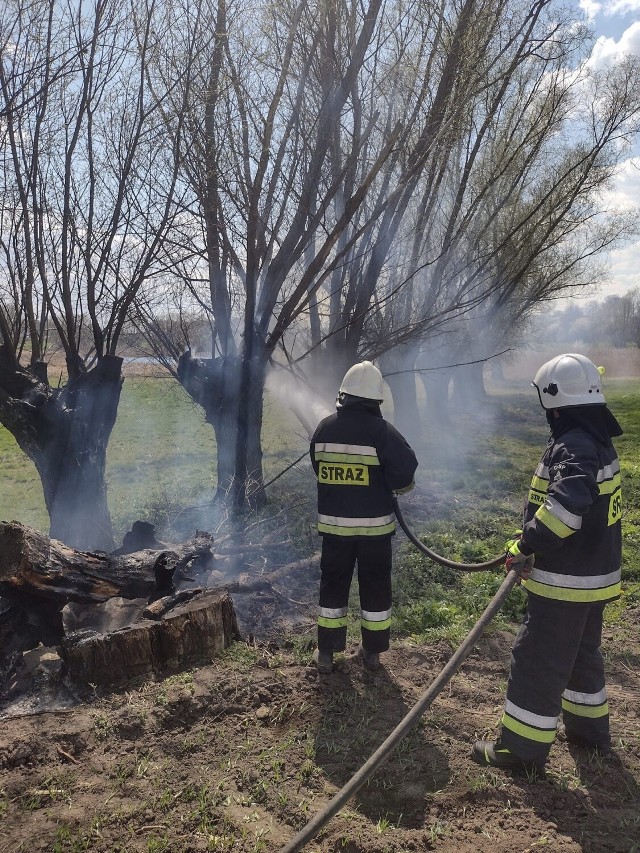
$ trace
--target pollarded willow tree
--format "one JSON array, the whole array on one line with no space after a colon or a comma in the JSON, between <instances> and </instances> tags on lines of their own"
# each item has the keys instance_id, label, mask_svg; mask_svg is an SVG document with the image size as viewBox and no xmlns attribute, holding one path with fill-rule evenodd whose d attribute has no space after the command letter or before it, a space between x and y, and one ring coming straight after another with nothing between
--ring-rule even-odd
<instances>
[{"instance_id":1,"label":"pollarded willow tree","mask_svg":"<svg viewBox=\"0 0 640 853\"><path fill-rule=\"evenodd\" d=\"M164 281L137 301L138 322L168 366L203 409L218 438L218 492L232 493L237 506L261 492L262 458L260 435L265 374L269 361L281 360L306 372L311 388L322 391L325 374L331 391L347 365L363 355L376 356L402 344L409 344L473 311L500 312L502 302L528 290L536 300L578 281L576 257L585 259L608 242L616 228L589 229L595 196L614 164L616 144L635 129L634 70L606 77L610 104L594 109L592 125L577 128L574 118L590 98L581 92L587 72L578 62L585 36L553 1L423 0L408 7L396 2L294 2L253 6L249 15L241 1L201 0L195 3L157 7L155 29L172 32L172 42L155 55L149 82L162 106L168 140L191 199L171 233ZM194 359L184 315L200 311L208 317L211 341L206 357ZM165 321L170 292L179 294L172 329ZM188 132L178 141L174 127L184 105ZM173 83L187 56L190 74Z\"/></svg>"},{"instance_id":2,"label":"pollarded willow tree","mask_svg":"<svg viewBox=\"0 0 640 853\"><path fill-rule=\"evenodd\" d=\"M0 143L2 154L0 228L0 420L36 466L42 482L52 536L80 548L113 548L113 533L105 486L106 449L116 416L122 380L118 343L130 306L146 275L151 274L172 210L176 168L162 147L158 105L148 94L143 70L156 41L138 10L110 0L97 0L93 5L35 4L13 0L3 6L0 27L4 46L0 71L1 110ZM57 351L63 355L62 380L49 380L48 361Z\"/></svg>"},{"instance_id":3,"label":"pollarded willow tree","mask_svg":"<svg viewBox=\"0 0 640 853\"><path fill-rule=\"evenodd\" d=\"M242 505L249 492L259 495L262 481L261 422L266 366L279 350L289 352L291 335L310 312L312 330L331 339L330 360L336 373L356 355L368 313L391 246L421 179L427 181L440 177L472 103L486 87L487 53L500 17L489 0L421 2L406 7L396 2L307 2L253 5L250 15L241 3L199 1L159 8L156 27L175 36L151 71L151 84L161 101L189 49L193 50L193 73L175 93L178 102L164 110L168 136L193 199L171 241L171 273L210 320L211 348L207 358L193 359L185 336L170 337L153 308L166 305L168 282L138 301L140 323L186 389L203 408L216 433L218 448L218 489ZM348 346L341 346L317 307L324 298L348 314ZM186 102L188 131L178 143L173 130L180 105Z\"/></svg>"}]
</instances>

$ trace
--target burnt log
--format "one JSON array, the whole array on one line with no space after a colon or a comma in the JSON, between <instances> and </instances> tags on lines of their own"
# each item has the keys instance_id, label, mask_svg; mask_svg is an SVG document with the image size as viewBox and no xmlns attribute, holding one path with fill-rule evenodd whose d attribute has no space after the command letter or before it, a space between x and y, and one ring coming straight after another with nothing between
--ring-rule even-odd
<instances>
[{"instance_id":1,"label":"burnt log","mask_svg":"<svg viewBox=\"0 0 640 853\"><path fill-rule=\"evenodd\" d=\"M165 543L155 538L155 526L148 521L138 520L133 523L131 530L124 535L122 547L110 552L112 556L126 555L141 550L158 550L170 547Z\"/></svg>"},{"instance_id":2,"label":"burnt log","mask_svg":"<svg viewBox=\"0 0 640 853\"><path fill-rule=\"evenodd\" d=\"M49 601L63 607L67 602L96 603L118 596L130 599L148 597L157 589L159 577L168 589L173 579L187 569L195 574L211 569L213 538L209 533L199 532L191 539L161 551L147 549L126 555L111 554L76 550L38 531L15 522L0 522L0 596L23 602L27 598Z\"/></svg>"},{"instance_id":3,"label":"burnt log","mask_svg":"<svg viewBox=\"0 0 640 853\"><path fill-rule=\"evenodd\" d=\"M217 591L194 591L195 595L186 601L167 601L167 609L164 613L157 606L149 613L144 601L139 602L139 612L130 625L108 633L78 630L64 637L61 648L61 656L65 662L69 677L77 682L104 685L126 682L133 678L163 673L168 670L208 660L240 637L232 600L228 594Z\"/></svg>"}]
</instances>

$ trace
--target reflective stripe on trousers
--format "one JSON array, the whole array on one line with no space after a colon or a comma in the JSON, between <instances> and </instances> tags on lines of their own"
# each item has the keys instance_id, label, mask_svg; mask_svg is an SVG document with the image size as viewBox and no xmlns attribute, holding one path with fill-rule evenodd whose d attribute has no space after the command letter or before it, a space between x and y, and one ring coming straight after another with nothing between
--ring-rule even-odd
<instances>
[{"instance_id":1,"label":"reflective stripe on trousers","mask_svg":"<svg viewBox=\"0 0 640 853\"><path fill-rule=\"evenodd\" d=\"M500 739L500 743L525 760L544 761L555 738L557 721L562 712L566 731L597 744L609 744L609 719L604 680L604 666L600 649L602 625L603 603L579 606L529 595L526 617L514 644Z\"/></svg>"},{"instance_id":2,"label":"reflective stripe on trousers","mask_svg":"<svg viewBox=\"0 0 640 853\"><path fill-rule=\"evenodd\" d=\"M382 652L389 648L391 613L391 540L389 536L364 539L324 536L322 546L318 626L318 647L326 651L341 651L346 647L347 627L347 609L351 582L354 568L357 563L361 616L361 628L362 644L370 652Z\"/></svg>"}]
</instances>

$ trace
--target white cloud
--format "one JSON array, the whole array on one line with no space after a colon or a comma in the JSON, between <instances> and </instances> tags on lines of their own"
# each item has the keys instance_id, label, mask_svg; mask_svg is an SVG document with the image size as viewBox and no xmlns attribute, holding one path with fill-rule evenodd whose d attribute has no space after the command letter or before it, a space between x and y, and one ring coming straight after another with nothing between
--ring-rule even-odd
<instances>
[{"instance_id":1,"label":"white cloud","mask_svg":"<svg viewBox=\"0 0 640 853\"><path fill-rule=\"evenodd\" d=\"M592 20L600 14L610 17L617 16L622 16L640 11L640 0L578 0L578 7Z\"/></svg>"},{"instance_id":2,"label":"white cloud","mask_svg":"<svg viewBox=\"0 0 640 853\"><path fill-rule=\"evenodd\" d=\"M632 239L607 254L607 279L599 290L599 296L616 295L625 295L629 290L640 287L640 239ZM638 208L640 201L640 158L628 158L620 164L616 172L615 178L610 188L602 197L602 210L631 211Z\"/></svg>"},{"instance_id":3,"label":"white cloud","mask_svg":"<svg viewBox=\"0 0 640 853\"><path fill-rule=\"evenodd\" d=\"M579 0L579 8L586 14L589 19L594 19L602 9L602 3L595 1L597 0Z\"/></svg>"},{"instance_id":4,"label":"white cloud","mask_svg":"<svg viewBox=\"0 0 640 853\"><path fill-rule=\"evenodd\" d=\"M610 189L603 196L603 207L608 209L627 210L637 208L640 203L640 158L634 157L623 161L617 168L615 177Z\"/></svg>"},{"instance_id":5,"label":"white cloud","mask_svg":"<svg viewBox=\"0 0 640 853\"><path fill-rule=\"evenodd\" d=\"M640 21L635 21L630 27L626 29L618 41L610 37L600 36L596 41L591 56L588 61L588 65L594 68L600 68L615 64L628 55L640 56Z\"/></svg>"},{"instance_id":6,"label":"white cloud","mask_svg":"<svg viewBox=\"0 0 640 853\"><path fill-rule=\"evenodd\" d=\"M599 296L620 295L625 295L634 288L640 288L640 240L611 252L608 259L608 269L607 280L599 290Z\"/></svg>"},{"instance_id":7,"label":"white cloud","mask_svg":"<svg viewBox=\"0 0 640 853\"><path fill-rule=\"evenodd\" d=\"M601 7L596 11L601 11L606 15L610 16L617 15L622 15L639 11L640 9L640 0L605 0L601 3L591 2L591 0L580 0L580 6L584 8L585 5L591 5Z\"/></svg>"}]
</instances>

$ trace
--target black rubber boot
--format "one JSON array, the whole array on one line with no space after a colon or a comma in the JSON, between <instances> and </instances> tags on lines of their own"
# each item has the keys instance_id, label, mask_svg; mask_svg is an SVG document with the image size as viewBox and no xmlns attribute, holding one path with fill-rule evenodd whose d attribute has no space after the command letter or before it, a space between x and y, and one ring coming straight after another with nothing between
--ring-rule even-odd
<instances>
[{"instance_id":1,"label":"black rubber boot","mask_svg":"<svg viewBox=\"0 0 640 853\"><path fill-rule=\"evenodd\" d=\"M313 660L316 664L318 672L322 674L331 674L333 667L333 653L330 651L324 651L317 648L313 655Z\"/></svg>"},{"instance_id":2,"label":"black rubber boot","mask_svg":"<svg viewBox=\"0 0 640 853\"><path fill-rule=\"evenodd\" d=\"M581 747L594 753L599 756L604 757L612 755L612 750L610 744L606 743L599 743L591 741L581 736L566 732L565 733L566 741L570 744Z\"/></svg>"},{"instance_id":3,"label":"black rubber boot","mask_svg":"<svg viewBox=\"0 0 640 853\"><path fill-rule=\"evenodd\" d=\"M533 761L526 761L504 747L500 746L499 742L489 741L476 741L472 750L472 759L481 765L523 772L540 777L544 776L544 763Z\"/></svg>"},{"instance_id":4,"label":"black rubber boot","mask_svg":"<svg viewBox=\"0 0 640 853\"><path fill-rule=\"evenodd\" d=\"M380 664L379 654L375 652L369 652L361 645L359 649L359 654L365 667L373 672L379 668Z\"/></svg>"}]
</instances>

